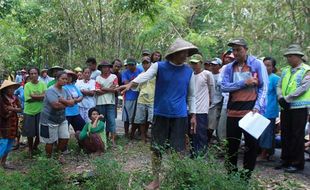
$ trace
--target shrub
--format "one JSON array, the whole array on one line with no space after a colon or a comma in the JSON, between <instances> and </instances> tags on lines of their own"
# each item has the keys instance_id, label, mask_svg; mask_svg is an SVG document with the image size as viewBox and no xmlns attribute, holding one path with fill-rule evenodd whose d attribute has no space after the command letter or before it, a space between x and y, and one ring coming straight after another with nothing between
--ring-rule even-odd
<instances>
[{"instance_id":1,"label":"shrub","mask_svg":"<svg viewBox=\"0 0 310 190\"><path fill-rule=\"evenodd\" d=\"M167 160L166 166L164 169L164 178L161 184L162 189L193 189L198 190L202 189L207 190L219 190L217 189L226 190L240 190L259 189L258 185L254 182L249 183L243 180L238 174L227 176L222 164L214 160L206 162L206 159L202 157L199 157L195 159L191 159L187 157L180 159L178 155L174 154Z\"/></svg>"},{"instance_id":2,"label":"shrub","mask_svg":"<svg viewBox=\"0 0 310 190\"><path fill-rule=\"evenodd\" d=\"M45 158L43 157L38 157L36 162L30 168L29 172L26 176L26 180L31 184L32 189L37 189L39 190L44 189L55 190L64 189L68 189L71 187L66 183L65 179L65 175L62 171L61 166L58 162L57 160Z\"/></svg>"},{"instance_id":3,"label":"shrub","mask_svg":"<svg viewBox=\"0 0 310 190\"><path fill-rule=\"evenodd\" d=\"M1 168L0 169L0 189L3 190L18 190L22 189L25 190L29 190L31 189L31 185L30 184L26 179L26 177L18 172L10 172L6 171Z\"/></svg>"}]
</instances>

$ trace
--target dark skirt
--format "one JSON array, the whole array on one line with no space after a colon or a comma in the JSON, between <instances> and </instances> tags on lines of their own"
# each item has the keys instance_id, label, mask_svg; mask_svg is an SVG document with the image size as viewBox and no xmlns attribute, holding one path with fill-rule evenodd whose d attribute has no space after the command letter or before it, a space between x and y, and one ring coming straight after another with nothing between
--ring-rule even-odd
<instances>
[{"instance_id":1,"label":"dark skirt","mask_svg":"<svg viewBox=\"0 0 310 190\"><path fill-rule=\"evenodd\" d=\"M99 134L90 134L90 136L83 140L78 140L80 147L87 153L104 152L105 145L101 138ZM80 131L79 131L75 133L77 139L79 139Z\"/></svg>"},{"instance_id":2,"label":"dark skirt","mask_svg":"<svg viewBox=\"0 0 310 190\"><path fill-rule=\"evenodd\" d=\"M35 115L29 115L24 113L24 120L23 124L22 135L26 137L32 137L39 136L39 129L40 113L39 113Z\"/></svg>"},{"instance_id":3,"label":"dark skirt","mask_svg":"<svg viewBox=\"0 0 310 190\"><path fill-rule=\"evenodd\" d=\"M262 134L259 139L259 144L260 148L268 149L272 149L273 147L275 135L275 118L270 118L272 119L268 119L271 121L269 125L267 127Z\"/></svg>"}]
</instances>

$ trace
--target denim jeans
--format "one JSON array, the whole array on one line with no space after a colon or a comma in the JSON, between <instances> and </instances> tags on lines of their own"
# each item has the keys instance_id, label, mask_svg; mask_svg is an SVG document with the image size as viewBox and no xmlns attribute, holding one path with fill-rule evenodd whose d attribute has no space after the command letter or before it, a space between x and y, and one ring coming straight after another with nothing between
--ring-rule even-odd
<instances>
[{"instance_id":1,"label":"denim jeans","mask_svg":"<svg viewBox=\"0 0 310 190\"><path fill-rule=\"evenodd\" d=\"M98 109L99 113L103 115L104 117L104 119L102 119L106 122L107 128L106 126L107 132L116 133L116 129L115 116L115 105L113 104L107 104L105 105L98 105L97 104L96 109Z\"/></svg>"}]
</instances>

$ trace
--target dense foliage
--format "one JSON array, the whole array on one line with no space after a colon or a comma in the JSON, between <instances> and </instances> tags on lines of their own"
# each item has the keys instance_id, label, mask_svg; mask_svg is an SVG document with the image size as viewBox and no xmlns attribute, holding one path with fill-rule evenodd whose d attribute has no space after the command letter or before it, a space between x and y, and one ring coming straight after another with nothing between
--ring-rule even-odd
<instances>
[{"instance_id":1,"label":"dense foliage","mask_svg":"<svg viewBox=\"0 0 310 190\"><path fill-rule=\"evenodd\" d=\"M310 2L306 0L295 1L291 0L238 0L234 1L212 0L108 0L0 0L0 64L2 69L15 70L28 65L36 65L41 68L56 65L61 65L71 67L78 65L82 65L88 56L93 56L99 59L106 59L110 60L117 57L123 59L129 56L139 57L142 49L159 50L163 52L175 38L180 36L191 41L196 44L207 58L218 56L227 48L226 43L231 37L243 36L249 41L251 53L260 57L270 55L274 56L283 63L282 51L290 43L297 42L301 44L304 50L309 52L310 16Z\"/></svg>"}]
</instances>

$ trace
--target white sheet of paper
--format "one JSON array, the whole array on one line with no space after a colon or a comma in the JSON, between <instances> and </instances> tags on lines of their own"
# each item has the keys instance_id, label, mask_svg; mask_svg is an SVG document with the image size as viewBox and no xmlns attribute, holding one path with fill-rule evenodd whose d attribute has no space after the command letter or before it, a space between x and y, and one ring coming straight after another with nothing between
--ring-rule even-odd
<instances>
[{"instance_id":1,"label":"white sheet of paper","mask_svg":"<svg viewBox=\"0 0 310 190\"><path fill-rule=\"evenodd\" d=\"M253 112L250 112L244 116L239 122L239 126L246 131L255 138L258 139L263 132L269 124L270 122L271 121L258 113L253 114Z\"/></svg>"}]
</instances>

